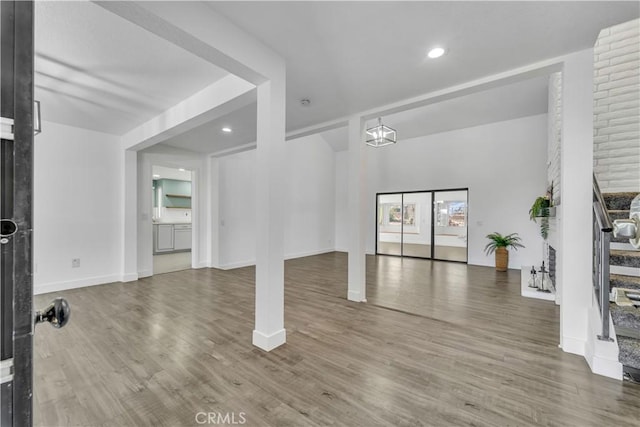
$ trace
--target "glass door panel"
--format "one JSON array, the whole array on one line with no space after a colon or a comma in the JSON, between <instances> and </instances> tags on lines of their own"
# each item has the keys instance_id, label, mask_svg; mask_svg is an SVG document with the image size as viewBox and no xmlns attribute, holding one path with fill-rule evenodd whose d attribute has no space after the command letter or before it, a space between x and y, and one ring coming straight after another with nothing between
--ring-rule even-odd
<instances>
[{"instance_id":1,"label":"glass door panel","mask_svg":"<svg viewBox=\"0 0 640 427\"><path fill-rule=\"evenodd\" d=\"M404 193L403 198L403 222L402 245L402 255L407 256L425 258L431 258L431 215L432 197L431 192L424 192L420 193Z\"/></svg>"},{"instance_id":2,"label":"glass door panel","mask_svg":"<svg viewBox=\"0 0 640 427\"><path fill-rule=\"evenodd\" d=\"M377 217L377 253L387 255L402 255L402 232L403 222L402 193L396 194L388 194L378 195L378 199L377 204L378 208Z\"/></svg>"},{"instance_id":3,"label":"glass door panel","mask_svg":"<svg viewBox=\"0 0 640 427\"><path fill-rule=\"evenodd\" d=\"M462 190L458 191L434 191L434 259L467 262L467 235L468 209L467 190Z\"/></svg>"}]
</instances>

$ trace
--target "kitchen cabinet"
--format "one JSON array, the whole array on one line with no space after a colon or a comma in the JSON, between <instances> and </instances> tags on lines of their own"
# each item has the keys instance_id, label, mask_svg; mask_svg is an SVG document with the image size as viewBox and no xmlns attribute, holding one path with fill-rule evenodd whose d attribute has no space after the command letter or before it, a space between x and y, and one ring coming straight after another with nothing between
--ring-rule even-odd
<instances>
[{"instance_id":1,"label":"kitchen cabinet","mask_svg":"<svg viewBox=\"0 0 640 427\"><path fill-rule=\"evenodd\" d=\"M155 252L165 252L174 250L174 228L173 224L155 224L155 231L154 235L155 239Z\"/></svg>"},{"instance_id":2,"label":"kitchen cabinet","mask_svg":"<svg viewBox=\"0 0 640 427\"><path fill-rule=\"evenodd\" d=\"M162 224L154 224L153 228L154 250L154 254L161 253L166 253L183 251L187 251L191 250L192 244L192 224L173 223L167 224Z\"/></svg>"},{"instance_id":3,"label":"kitchen cabinet","mask_svg":"<svg viewBox=\"0 0 640 427\"><path fill-rule=\"evenodd\" d=\"M192 228L190 224L174 224L174 250L186 250L191 249L192 238L191 234Z\"/></svg>"}]
</instances>

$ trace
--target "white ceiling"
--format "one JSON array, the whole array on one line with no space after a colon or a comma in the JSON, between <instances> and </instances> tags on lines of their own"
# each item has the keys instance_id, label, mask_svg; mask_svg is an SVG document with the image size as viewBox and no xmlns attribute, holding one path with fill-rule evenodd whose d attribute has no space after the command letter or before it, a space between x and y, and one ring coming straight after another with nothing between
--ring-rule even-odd
<instances>
[{"instance_id":1,"label":"white ceiling","mask_svg":"<svg viewBox=\"0 0 640 427\"><path fill-rule=\"evenodd\" d=\"M153 165L152 168L153 179L171 179L185 181L191 181L191 170L183 170L161 166Z\"/></svg>"},{"instance_id":2,"label":"white ceiling","mask_svg":"<svg viewBox=\"0 0 640 427\"><path fill-rule=\"evenodd\" d=\"M456 98L383 117L383 123L397 130L399 142L411 138L507 120L539 114L547 113L548 106L548 76L543 76ZM348 150L347 129L343 127L322 133L323 138L336 151ZM367 122L367 127L376 126L377 119Z\"/></svg>"},{"instance_id":3,"label":"white ceiling","mask_svg":"<svg viewBox=\"0 0 640 427\"><path fill-rule=\"evenodd\" d=\"M367 110L425 93L593 46L600 29L636 18L640 13L640 2L549 2L455 2L335 2L231 2L210 2L213 8L268 45L285 58L287 65L287 130L293 130ZM434 45L444 45L449 52L438 60L425 60L427 50ZM302 107L299 102L303 97L311 100L310 107Z\"/></svg>"},{"instance_id":4,"label":"white ceiling","mask_svg":"<svg viewBox=\"0 0 640 427\"><path fill-rule=\"evenodd\" d=\"M639 2L339 2L242 2L210 2L211 7L281 54L287 62L287 131L295 130L510 69L592 46L600 29L640 16ZM36 98L42 101L43 119L120 135L224 76L225 72L89 2L38 2L36 8ZM402 139L420 133L432 133L541 112L546 91L541 79L508 89L497 89L493 94L482 93L383 118L387 124L397 127ZM170 146L203 153L214 152L255 141L255 103L167 142ZM437 60L425 60L426 49L438 44L445 45L449 53ZM345 139L336 131L333 140L336 150ZM230 125L235 129L231 135L220 132L222 125ZM311 106L302 107L298 100L311 98ZM188 3L175 1L176 7L188 7ZM324 136L332 142L331 132Z\"/></svg>"},{"instance_id":5,"label":"white ceiling","mask_svg":"<svg viewBox=\"0 0 640 427\"><path fill-rule=\"evenodd\" d=\"M65 2L35 2L35 98L41 101L43 120L120 135L146 121L224 76L228 73L90 2L83 1Z\"/></svg>"},{"instance_id":6,"label":"white ceiling","mask_svg":"<svg viewBox=\"0 0 640 427\"><path fill-rule=\"evenodd\" d=\"M200 126L182 134L171 138L162 144L190 151L201 153L214 153L230 149L256 141L256 130L257 104L254 102L229 114ZM221 130L224 126L232 129L232 133L226 133Z\"/></svg>"}]
</instances>

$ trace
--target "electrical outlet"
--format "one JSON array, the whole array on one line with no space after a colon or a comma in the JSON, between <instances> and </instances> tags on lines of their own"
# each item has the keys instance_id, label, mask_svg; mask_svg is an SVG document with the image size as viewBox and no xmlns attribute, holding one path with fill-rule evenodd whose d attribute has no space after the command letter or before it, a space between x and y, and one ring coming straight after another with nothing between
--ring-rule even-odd
<instances>
[{"instance_id":1,"label":"electrical outlet","mask_svg":"<svg viewBox=\"0 0 640 427\"><path fill-rule=\"evenodd\" d=\"M72 268L79 268L80 266L80 260L79 258L75 258L73 259L72 260Z\"/></svg>"}]
</instances>

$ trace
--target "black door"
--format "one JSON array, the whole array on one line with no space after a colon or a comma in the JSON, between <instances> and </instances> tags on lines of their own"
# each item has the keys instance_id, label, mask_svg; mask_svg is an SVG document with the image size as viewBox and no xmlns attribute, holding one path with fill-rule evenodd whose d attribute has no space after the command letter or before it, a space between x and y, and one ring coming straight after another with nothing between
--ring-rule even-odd
<instances>
[{"instance_id":1,"label":"black door","mask_svg":"<svg viewBox=\"0 0 640 427\"><path fill-rule=\"evenodd\" d=\"M32 426L33 364L33 330L35 322L47 321L57 327L65 326L69 316L68 306L64 300L58 298L42 312L33 313L32 251L32 223L34 112L33 85L34 69L34 4L30 1L0 1L0 74L1 78L0 93L1 138L0 157L0 232L0 333L0 388L1 402L0 423L3 427Z\"/></svg>"}]
</instances>

